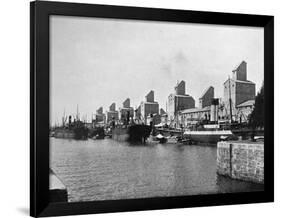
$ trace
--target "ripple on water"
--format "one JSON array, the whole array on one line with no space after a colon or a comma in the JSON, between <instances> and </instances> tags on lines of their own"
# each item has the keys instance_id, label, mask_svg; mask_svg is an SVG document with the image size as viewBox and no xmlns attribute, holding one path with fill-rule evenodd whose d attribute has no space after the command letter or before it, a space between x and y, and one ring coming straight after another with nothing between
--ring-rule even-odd
<instances>
[{"instance_id":1,"label":"ripple on water","mask_svg":"<svg viewBox=\"0 0 281 218\"><path fill-rule=\"evenodd\" d=\"M87 201L117 199L143 198L150 197L187 195L252 191L262 190L264 186L230 179L216 175L216 147L205 145L200 146L164 145L160 144L144 146L143 145L133 146L127 143L118 142L110 139L100 140L92 140L80 141L50 138L50 163L53 170L57 174L67 187L69 195L69 201Z\"/></svg>"}]
</instances>

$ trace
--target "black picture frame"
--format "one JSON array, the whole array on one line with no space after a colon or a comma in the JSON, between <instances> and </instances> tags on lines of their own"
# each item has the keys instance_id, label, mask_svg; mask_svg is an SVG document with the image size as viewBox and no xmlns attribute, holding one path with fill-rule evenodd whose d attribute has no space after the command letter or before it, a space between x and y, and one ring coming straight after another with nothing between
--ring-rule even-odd
<instances>
[{"instance_id":1,"label":"black picture frame","mask_svg":"<svg viewBox=\"0 0 281 218\"><path fill-rule=\"evenodd\" d=\"M54 2L36 1L30 3L30 115L30 215L35 217L40 216L54 216L97 213L162 209L207 206L269 202L274 202L274 17L272 16L208 12L162 9L87 4ZM265 145L264 150L265 166L264 191L257 192L218 194L173 197L163 197L140 199L99 201L89 202L65 203L49 203L49 194L49 87L50 83L49 74L49 15L62 15L88 17L112 18L138 20L195 23L231 25L259 27L264 27L264 68L265 112L266 116L265 123Z\"/></svg>"}]
</instances>

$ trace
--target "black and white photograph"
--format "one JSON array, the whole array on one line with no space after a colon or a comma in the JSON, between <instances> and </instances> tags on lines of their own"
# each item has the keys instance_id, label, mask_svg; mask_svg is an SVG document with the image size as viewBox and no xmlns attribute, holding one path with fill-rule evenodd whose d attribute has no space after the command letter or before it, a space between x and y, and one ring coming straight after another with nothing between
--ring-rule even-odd
<instances>
[{"instance_id":1,"label":"black and white photograph","mask_svg":"<svg viewBox=\"0 0 281 218\"><path fill-rule=\"evenodd\" d=\"M264 31L262 27L247 27L239 26L129 20L121 19L76 17L53 15L50 18L50 172L50 194L52 202L76 202L180 196L263 191L264 187Z\"/></svg>"},{"instance_id":2,"label":"black and white photograph","mask_svg":"<svg viewBox=\"0 0 281 218\"><path fill-rule=\"evenodd\" d=\"M1 15L1 130L1 217L66 217L139 218L143 217L180 218L250 218L280 217L281 207L281 189L276 188L281 181L281 160L278 156L281 151L281 115L280 111L281 71L279 42L281 38L281 11L276 0L254 1L248 0L213 1L197 0L186 1L178 0L28 0L3 1Z\"/></svg>"}]
</instances>

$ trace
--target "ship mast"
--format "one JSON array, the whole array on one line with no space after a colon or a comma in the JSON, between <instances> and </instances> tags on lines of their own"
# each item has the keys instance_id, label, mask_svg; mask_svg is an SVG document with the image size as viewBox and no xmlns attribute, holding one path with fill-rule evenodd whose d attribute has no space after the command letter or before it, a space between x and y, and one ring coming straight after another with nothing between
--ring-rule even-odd
<instances>
[{"instance_id":1,"label":"ship mast","mask_svg":"<svg viewBox=\"0 0 281 218\"><path fill-rule=\"evenodd\" d=\"M230 78L229 76L229 101L230 115L230 123L232 123L232 108L231 93Z\"/></svg>"},{"instance_id":2,"label":"ship mast","mask_svg":"<svg viewBox=\"0 0 281 218\"><path fill-rule=\"evenodd\" d=\"M78 122L79 118L79 108L77 103L77 108L76 119Z\"/></svg>"},{"instance_id":3,"label":"ship mast","mask_svg":"<svg viewBox=\"0 0 281 218\"><path fill-rule=\"evenodd\" d=\"M65 107L64 109L62 121L62 125L64 128L65 124Z\"/></svg>"}]
</instances>

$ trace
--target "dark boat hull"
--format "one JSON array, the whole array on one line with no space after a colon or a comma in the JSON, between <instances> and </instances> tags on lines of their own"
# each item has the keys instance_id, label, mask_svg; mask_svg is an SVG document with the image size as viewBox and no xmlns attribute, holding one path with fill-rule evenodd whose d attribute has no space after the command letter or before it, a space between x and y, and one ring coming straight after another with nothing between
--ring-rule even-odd
<instances>
[{"instance_id":1,"label":"dark boat hull","mask_svg":"<svg viewBox=\"0 0 281 218\"><path fill-rule=\"evenodd\" d=\"M57 130L55 130L54 132L54 136L55 138L59 138L74 139L75 138L75 134L73 130L69 130L59 129Z\"/></svg>"},{"instance_id":2,"label":"dark boat hull","mask_svg":"<svg viewBox=\"0 0 281 218\"><path fill-rule=\"evenodd\" d=\"M126 141L140 143L145 143L146 139L150 136L151 128L150 126L144 125L133 125L126 128L116 128L112 130L112 139L120 141Z\"/></svg>"},{"instance_id":3,"label":"dark boat hull","mask_svg":"<svg viewBox=\"0 0 281 218\"><path fill-rule=\"evenodd\" d=\"M129 138L128 140L132 142L138 142L145 143L147 138L150 136L151 131L151 127L146 125L132 125L134 126L130 126L128 130Z\"/></svg>"},{"instance_id":4,"label":"dark boat hull","mask_svg":"<svg viewBox=\"0 0 281 218\"><path fill-rule=\"evenodd\" d=\"M119 141L128 141L129 137L128 129L126 128L116 128L112 130L112 139Z\"/></svg>"},{"instance_id":5,"label":"dark boat hull","mask_svg":"<svg viewBox=\"0 0 281 218\"><path fill-rule=\"evenodd\" d=\"M55 138L60 138L71 139L75 139L80 140L87 139L88 137L88 129L83 127L84 128L67 129L59 129L55 130L54 135Z\"/></svg>"},{"instance_id":6,"label":"dark boat hull","mask_svg":"<svg viewBox=\"0 0 281 218\"><path fill-rule=\"evenodd\" d=\"M206 143L212 143L212 144L216 143L221 140L222 140L222 137L232 137L234 136L232 132L229 130L225 130L227 131L221 130L223 131L189 131L184 133L184 137L186 137L191 140L195 142Z\"/></svg>"},{"instance_id":7,"label":"dark boat hull","mask_svg":"<svg viewBox=\"0 0 281 218\"><path fill-rule=\"evenodd\" d=\"M105 132L103 127L97 127L99 128L91 129L89 132L89 137L93 138L94 139L104 139L105 137Z\"/></svg>"}]
</instances>

